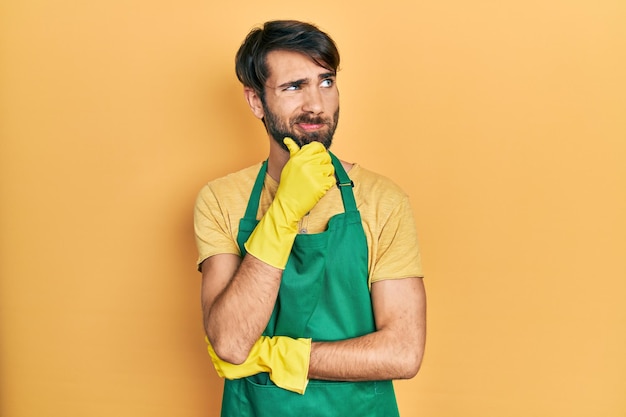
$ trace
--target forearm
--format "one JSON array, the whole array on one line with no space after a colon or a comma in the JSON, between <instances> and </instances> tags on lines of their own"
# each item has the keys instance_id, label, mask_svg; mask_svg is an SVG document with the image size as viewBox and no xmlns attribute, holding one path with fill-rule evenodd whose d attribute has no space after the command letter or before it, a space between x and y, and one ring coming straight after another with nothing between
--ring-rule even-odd
<instances>
[{"instance_id":1,"label":"forearm","mask_svg":"<svg viewBox=\"0 0 626 417\"><path fill-rule=\"evenodd\" d=\"M424 353L426 332L426 297L422 278L407 278L409 279L389 280L377 282L372 285L372 298L377 330L361 337L334 342L325 342L313 343L310 363L309 378L316 379L348 381L371 380L404 379L413 377L419 370Z\"/></svg>"},{"instance_id":2,"label":"forearm","mask_svg":"<svg viewBox=\"0 0 626 417\"><path fill-rule=\"evenodd\" d=\"M285 138L284 142L289 150L289 159L280 170L280 182L272 202L244 244L247 253L242 262L232 254L223 254L207 258L202 264L203 280L202 300L205 328L210 343L218 357L234 364L245 362L251 348L266 327L274 308L284 269L288 261L297 232L298 221L309 212L335 183L334 170L330 155L320 142L312 142L300 148L291 138Z\"/></svg>"},{"instance_id":3,"label":"forearm","mask_svg":"<svg viewBox=\"0 0 626 417\"><path fill-rule=\"evenodd\" d=\"M418 372L424 352L424 338L422 333L418 338L409 340L403 339L401 335L391 330L382 330L357 338L334 342L313 342L312 347L309 371L309 378L326 380L349 381L403 379L412 378Z\"/></svg>"},{"instance_id":4,"label":"forearm","mask_svg":"<svg viewBox=\"0 0 626 417\"><path fill-rule=\"evenodd\" d=\"M240 363L245 360L251 347L263 332L269 320L275 304L283 271L266 264L250 255L246 255L233 276L223 290L212 300L203 300L204 325L206 333L217 354L223 359L233 363Z\"/></svg>"}]
</instances>

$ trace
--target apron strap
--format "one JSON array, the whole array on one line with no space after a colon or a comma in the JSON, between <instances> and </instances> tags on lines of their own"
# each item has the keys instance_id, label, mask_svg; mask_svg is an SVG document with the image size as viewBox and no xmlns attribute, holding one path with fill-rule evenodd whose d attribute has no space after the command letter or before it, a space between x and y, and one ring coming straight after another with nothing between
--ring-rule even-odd
<instances>
[{"instance_id":1,"label":"apron strap","mask_svg":"<svg viewBox=\"0 0 626 417\"><path fill-rule=\"evenodd\" d=\"M256 220L256 218L258 211L261 193L263 186L266 174L268 161L266 159L262 165L260 169L254 184L248 203L244 217L246 219Z\"/></svg>"},{"instance_id":2,"label":"apron strap","mask_svg":"<svg viewBox=\"0 0 626 417\"><path fill-rule=\"evenodd\" d=\"M335 175L337 179L337 186L340 190L345 211L356 211L357 207L352 188L354 187L354 183L349 177L339 160L333 153L329 152L333 165L335 169Z\"/></svg>"}]
</instances>

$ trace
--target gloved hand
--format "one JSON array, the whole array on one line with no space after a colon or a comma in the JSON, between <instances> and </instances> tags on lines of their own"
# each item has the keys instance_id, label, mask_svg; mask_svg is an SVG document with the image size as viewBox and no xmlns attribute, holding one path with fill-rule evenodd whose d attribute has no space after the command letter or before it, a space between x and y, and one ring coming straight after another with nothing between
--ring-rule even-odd
<instances>
[{"instance_id":1,"label":"gloved hand","mask_svg":"<svg viewBox=\"0 0 626 417\"><path fill-rule=\"evenodd\" d=\"M236 365L221 360L216 354L207 338L205 338L208 345L208 351L212 359L215 369L220 377L228 379L238 379L264 372L268 372L270 378L278 387L301 394L304 394L308 381L308 372L311 348L311 339L300 338L296 339L284 336L261 336L253 346L248 357L244 363Z\"/></svg>"},{"instance_id":2,"label":"gloved hand","mask_svg":"<svg viewBox=\"0 0 626 417\"><path fill-rule=\"evenodd\" d=\"M334 170L329 153L320 142L312 142L300 148L290 137L283 140L290 152L290 158L282 170L279 185L274 199L267 211L254 230L245 244L245 248L250 254L268 264L280 269L284 269L297 233L298 222L308 213L335 183Z\"/></svg>"}]
</instances>

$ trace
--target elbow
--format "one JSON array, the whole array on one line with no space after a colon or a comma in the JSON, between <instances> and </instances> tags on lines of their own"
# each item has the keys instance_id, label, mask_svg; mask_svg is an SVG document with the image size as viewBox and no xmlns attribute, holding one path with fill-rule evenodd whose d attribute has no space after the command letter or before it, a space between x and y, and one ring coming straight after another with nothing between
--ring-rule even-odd
<instances>
[{"instance_id":1,"label":"elbow","mask_svg":"<svg viewBox=\"0 0 626 417\"><path fill-rule=\"evenodd\" d=\"M401 367L398 379L411 379L417 375L421 367L425 350L425 340L423 336L406 342L397 353Z\"/></svg>"},{"instance_id":2,"label":"elbow","mask_svg":"<svg viewBox=\"0 0 626 417\"><path fill-rule=\"evenodd\" d=\"M245 362L251 350L252 346L244 347L240 340L222 332L218 332L207 327L205 328L206 336L206 340L209 345L209 351L213 359L217 359L235 365L239 365Z\"/></svg>"},{"instance_id":3,"label":"elbow","mask_svg":"<svg viewBox=\"0 0 626 417\"><path fill-rule=\"evenodd\" d=\"M248 355L244 353L232 352L225 352L224 355L223 360L234 365L242 365L246 360Z\"/></svg>"},{"instance_id":4,"label":"elbow","mask_svg":"<svg viewBox=\"0 0 626 417\"><path fill-rule=\"evenodd\" d=\"M394 379L411 379L417 375L421 367L422 359L422 355L407 355L401 363L399 368L397 377Z\"/></svg>"},{"instance_id":5,"label":"elbow","mask_svg":"<svg viewBox=\"0 0 626 417\"><path fill-rule=\"evenodd\" d=\"M412 363L408 366L407 367L407 372L404 379L410 379L416 376L418 373L421 367L421 357L420 359L412 361Z\"/></svg>"},{"instance_id":6,"label":"elbow","mask_svg":"<svg viewBox=\"0 0 626 417\"><path fill-rule=\"evenodd\" d=\"M228 363L235 365L239 365L243 364L246 360L249 354L249 348L247 351L239 347L234 347L232 344L226 343L218 339L215 343L210 343L216 356L221 360Z\"/></svg>"}]
</instances>

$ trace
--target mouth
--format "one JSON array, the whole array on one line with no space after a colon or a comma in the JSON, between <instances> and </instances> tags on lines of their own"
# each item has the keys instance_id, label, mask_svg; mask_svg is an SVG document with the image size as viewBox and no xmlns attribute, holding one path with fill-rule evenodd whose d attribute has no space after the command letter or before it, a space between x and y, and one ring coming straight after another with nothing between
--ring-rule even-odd
<instances>
[{"instance_id":1,"label":"mouth","mask_svg":"<svg viewBox=\"0 0 626 417\"><path fill-rule=\"evenodd\" d=\"M295 119L291 124L296 126L296 127L304 132L314 132L329 126L329 121L321 117L300 117Z\"/></svg>"},{"instance_id":2,"label":"mouth","mask_svg":"<svg viewBox=\"0 0 626 417\"><path fill-rule=\"evenodd\" d=\"M327 125L323 123L297 123L296 125L302 130L306 132L309 132L316 131L325 127Z\"/></svg>"}]
</instances>

